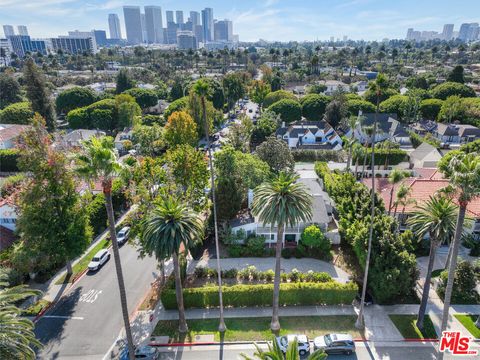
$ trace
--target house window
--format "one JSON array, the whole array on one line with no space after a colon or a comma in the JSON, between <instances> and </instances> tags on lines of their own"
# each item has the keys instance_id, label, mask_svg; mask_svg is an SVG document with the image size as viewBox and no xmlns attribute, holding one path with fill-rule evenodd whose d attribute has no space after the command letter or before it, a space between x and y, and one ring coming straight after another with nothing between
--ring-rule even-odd
<instances>
[{"instance_id":1,"label":"house window","mask_svg":"<svg viewBox=\"0 0 480 360\"><path fill-rule=\"evenodd\" d=\"M316 136L315 141L319 143L323 142L323 138L321 137L317 137Z\"/></svg>"},{"instance_id":2,"label":"house window","mask_svg":"<svg viewBox=\"0 0 480 360\"><path fill-rule=\"evenodd\" d=\"M285 234L285 242L295 242L296 240L296 235L294 234Z\"/></svg>"},{"instance_id":3,"label":"house window","mask_svg":"<svg viewBox=\"0 0 480 360\"><path fill-rule=\"evenodd\" d=\"M275 240L275 235L274 234L270 234L270 240Z\"/></svg>"}]
</instances>

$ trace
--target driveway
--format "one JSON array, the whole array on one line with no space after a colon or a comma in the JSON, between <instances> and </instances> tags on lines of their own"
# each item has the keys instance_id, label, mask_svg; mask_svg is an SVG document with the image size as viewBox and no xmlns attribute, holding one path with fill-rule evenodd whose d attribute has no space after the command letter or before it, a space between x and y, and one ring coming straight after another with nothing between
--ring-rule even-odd
<instances>
[{"instance_id":1,"label":"driveway","mask_svg":"<svg viewBox=\"0 0 480 360\"><path fill-rule=\"evenodd\" d=\"M306 258L298 259L294 258L286 259L281 259L281 268L283 272L291 272L291 270L295 268L301 272L305 273L311 270L317 272L326 272L330 274L334 280L345 284L349 279L349 274L340 268L331 263L315 259ZM224 258L220 260L222 270L226 270L234 268L240 270L250 266L255 266L260 271L273 270L275 266L275 257L268 257L266 258ZM193 272L196 266L200 266L210 268L216 268L216 261L214 257L209 259L202 259L198 261L193 261L191 266L189 266L189 272Z\"/></svg>"}]
</instances>

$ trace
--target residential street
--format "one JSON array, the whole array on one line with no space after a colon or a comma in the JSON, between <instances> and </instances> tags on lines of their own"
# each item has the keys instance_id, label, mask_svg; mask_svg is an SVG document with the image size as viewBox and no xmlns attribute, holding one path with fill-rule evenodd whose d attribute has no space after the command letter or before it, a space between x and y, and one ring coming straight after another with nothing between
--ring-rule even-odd
<instances>
[{"instance_id":1,"label":"residential street","mask_svg":"<svg viewBox=\"0 0 480 360\"><path fill-rule=\"evenodd\" d=\"M35 333L44 346L39 355L39 359L101 359L108 350L117 337L123 325L113 254L111 258L98 272L92 274L88 273L75 285L53 310L47 312L36 324ZM120 252L130 314L132 313L144 296L157 275L156 262L154 258L138 259L138 254L133 246L127 244L120 248Z\"/></svg>"}]
</instances>

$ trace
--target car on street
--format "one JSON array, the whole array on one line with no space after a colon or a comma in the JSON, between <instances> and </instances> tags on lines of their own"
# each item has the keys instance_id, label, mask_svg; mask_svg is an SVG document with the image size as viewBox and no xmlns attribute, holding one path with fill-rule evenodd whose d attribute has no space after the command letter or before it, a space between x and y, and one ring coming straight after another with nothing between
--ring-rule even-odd
<instances>
[{"instance_id":1,"label":"car on street","mask_svg":"<svg viewBox=\"0 0 480 360\"><path fill-rule=\"evenodd\" d=\"M95 271L97 270L105 264L110 258L110 253L107 249L103 249L96 253L96 254L92 259L88 265L88 269L91 271Z\"/></svg>"},{"instance_id":2,"label":"car on street","mask_svg":"<svg viewBox=\"0 0 480 360\"><path fill-rule=\"evenodd\" d=\"M316 337L313 341L314 345L314 351L322 349L328 354L343 354L350 355L355 353L355 344L351 335L347 334L338 333L336 334L327 334L323 336Z\"/></svg>"},{"instance_id":3,"label":"car on street","mask_svg":"<svg viewBox=\"0 0 480 360\"><path fill-rule=\"evenodd\" d=\"M310 344L307 336L305 335L294 334L290 334L288 335L276 337L276 340L280 348L283 353L286 353L289 344L293 342L296 338L297 339L299 355L303 356L310 352Z\"/></svg>"},{"instance_id":4,"label":"car on street","mask_svg":"<svg viewBox=\"0 0 480 360\"><path fill-rule=\"evenodd\" d=\"M130 230L130 227L126 226L122 228L117 235L117 241L119 245L121 245L125 243L128 239L129 234Z\"/></svg>"},{"instance_id":5,"label":"car on street","mask_svg":"<svg viewBox=\"0 0 480 360\"><path fill-rule=\"evenodd\" d=\"M250 113L254 112L252 111L254 110L250 108L248 111Z\"/></svg>"},{"instance_id":6,"label":"car on street","mask_svg":"<svg viewBox=\"0 0 480 360\"><path fill-rule=\"evenodd\" d=\"M138 348L135 350L135 354L134 358L137 359L151 360L155 360L159 359L160 354L157 348L150 346L146 345ZM126 344L123 348L120 353L119 360L129 360L128 347L127 349Z\"/></svg>"}]
</instances>

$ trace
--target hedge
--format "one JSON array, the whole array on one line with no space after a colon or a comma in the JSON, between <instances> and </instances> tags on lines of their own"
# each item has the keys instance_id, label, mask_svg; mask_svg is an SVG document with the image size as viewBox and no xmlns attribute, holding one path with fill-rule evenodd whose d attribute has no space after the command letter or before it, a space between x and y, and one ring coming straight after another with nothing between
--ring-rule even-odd
<instances>
[{"instance_id":1,"label":"hedge","mask_svg":"<svg viewBox=\"0 0 480 360\"><path fill-rule=\"evenodd\" d=\"M280 306L306 305L328 305L351 304L358 291L358 286L354 283L343 284L335 282L327 282L323 283L284 283L280 284ZM273 284L265 284L261 285L236 285L223 287L223 300L224 306L237 307L272 306ZM203 308L218 307L218 286L207 286L198 288L187 288L183 290L184 302L185 308ZM164 306L167 310L177 309L176 295L174 289L167 289L162 292L161 299Z\"/></svg>"},{"instance_id":2,"label":"hedge","mask_svg":"<svg viewBox=\"0 0 480 360\"><path fill-rule=\"evenodd\" d=\"M19 156L19 154L17 150L9 149L3 149L5 150L0 150L0 171L3 172L18 172L19 170L17 165L17 161Z\"/></svg>"},{"instance_id":3,"label":"hedge","mask_svg":"<svg viewBox=\"0 0 480 360\"><path fill-rule=\"evenodd\" d=\"M402 162L407 161L407 153L400 149L380 149L376 148L375 151L375 165L384 165L388 155L388 165L397 165ZM371 147L367 151L367 165L370 165L371 161ZM352 161L353 163L357 160L353 157ZM359 162L360 163L364 162L362 157Z\"/></svg>"},{"instance_id":4,"label":"hedge","mask_svg":"<svg viewBox=\"0 0 480 360\"><path fill-rule=\"evenodd\" d=\"M295 161L297 162L301 161L306 162L325 161L326 162L330 161L341 162L345 160L345 154L343 151L333 150L322 150L300 149L292 150L292 154Z\"/></svg>"}]
</instances>

